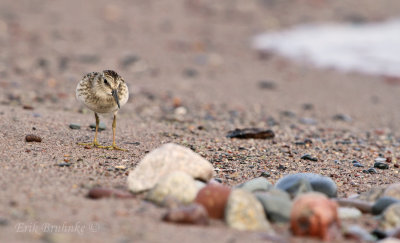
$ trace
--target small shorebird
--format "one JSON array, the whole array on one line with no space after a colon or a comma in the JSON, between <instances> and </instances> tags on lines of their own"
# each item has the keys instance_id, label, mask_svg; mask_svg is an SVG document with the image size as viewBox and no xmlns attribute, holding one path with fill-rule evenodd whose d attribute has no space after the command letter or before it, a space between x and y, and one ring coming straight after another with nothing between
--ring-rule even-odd
<instances>
[{"instance_id":1,"label":"small shorebird","mask_svg":"<svg viewBox=\"0 0 400 243\"><path fill-rule=\"evenodd\" d=\"M91 145L99 148L103 148L119 150L125 150L116 146L115 140L116 126L116 120L117 114L121 106L123 106L127 101L129 97L128 88L123 78L114 71L112 70L106 70L100 73L98 72L87 73L78 84L76 90L76 98L80 101L93 111L94 111L96 122L96 126L95 135L93 143L79 143L79 145ZM113 113L114 116L112 125L113 133L113 142L111 146L100 146L97 139L99 123L100 119L98 114L104 114L107 113Z\"/></svg>"}]
</instances>

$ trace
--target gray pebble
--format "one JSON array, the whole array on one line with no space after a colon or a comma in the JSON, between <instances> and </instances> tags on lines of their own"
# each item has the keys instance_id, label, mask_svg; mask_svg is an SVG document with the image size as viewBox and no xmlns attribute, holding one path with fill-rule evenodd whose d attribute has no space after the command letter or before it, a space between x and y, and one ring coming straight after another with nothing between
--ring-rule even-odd
<instances>
[{"instance_id":1,"label":"gray pebble","mask_svg":"<svg viewBox=\"0 0 400 243\"><path fill-rule=\"evenodd\" d=\"M267 191L273 187L273 186L266 178L262 177L258 177L248 181L236 186L236 188L239 188L249 192L263 191Z\"/></svg>"},{"instance_id":2,"label":"gray pebble","mask_svg":"<svg viewBox=\"0 0 400 243\"><path fill-rule=\"evenodd\" d=\"M100 122L99 125L98 130L101 131L106 130L106 124L102 122ZM90 124L90 128L94 129L96 128L96 124L95 123L91 123L93 124Z\"/></svg>"},{"instance_id":3,"label":"gray pebble","mask_svg":"<svg viewBox=\"0 0 400 243\"><path fill-rule=\"evenodd\" d=\"M375 162L374 164L374 168L383 169L388 169L389 167L390 166L386 163L380 162Z\"/></svg>"},{"instance_id":4,"label":"gray pebble","mask_svg":"<svg viewBox=\"0 0 400 243\"><path fill-rule=\"evenodd\" d=\"M400 200L399 200L395 198L385 196L378 199L374 204L372 208L372 214L377 215L381 214L384 210L392 204L400 202Z\"/></svg>"},{"instance_id":5,"label":"gray pebble","mask_svg":"<svg viewBox=\"0 0 400 243\"><path fill-rule=\"evenodd\" d=\"M297 187L301 186L303 191L307 190L307 182L311 186L311 190L323 193L329 197L336 197L337 193L337 187L335 183L331 178L317 174L311 173L295 173L297 174L292 174L284 176L283 178L279 179L275 185L275 189L276 188L289 192L290 195L294 195L290 192Z\"/></svg>"},{"instance_id":6,"label":"gray pebble","mask_svg":"<svg viewBox=\"0 0 400 243\"><path fill-rule=\"evenodd\" d=\"M80 129L81 127L81 125L76 123L71 123L69 126L70 129Z\"/></svg>"},{"instance_id":7,"label":"gray pebble","mask_svg":"<svg viewBox=\"0 0 400 243\"><path fill-rule=\"evenodd\" d=\"M290 218L291 208L292 210L292 203L289 194L283 191L274 189L269 192L255 193L256 198L260 201L264 209L266 215L268 219L272 222L288 222Z\"/></svg>"}]
</instances>

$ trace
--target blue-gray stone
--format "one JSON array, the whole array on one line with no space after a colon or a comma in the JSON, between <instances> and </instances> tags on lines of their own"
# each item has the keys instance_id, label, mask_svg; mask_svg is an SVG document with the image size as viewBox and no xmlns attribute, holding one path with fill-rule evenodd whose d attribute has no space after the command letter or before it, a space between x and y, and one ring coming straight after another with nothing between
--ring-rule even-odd
<instances>
[{"instance_id":1,"label":"blue-gray stone","mask_svg":"<svg viewBox=\"0 0 400 243\"><path fill-rule=\"evenodd\" d=\"M71 123L69 126L70 129L80 129L81 127L81 125L76 123Z\"/></svg>"},{"instance_id":2,"label":"blue-gray stone","mask_svg":"<svg viewBox=\"0 0 400 243\"><path fill-rule=\"evenodd\" d=\"M264 209L264 211L268 219L272 222L288 222L290 219L290 215L292 207L292 203L290 197L288 193L277 189L273 189L268 192L259 192L255 193L256 198L260 201Z\"/></svg>"},{"instance_id":3,"label":"blue-gray stone","mask_svg":"<svg viewBox=\"0 0 400 243\"><path fill-rule=\"evenodd\" d=\"M337 187L334 181L330 178L322 175L311 173L299 173L287 175L277 181L275 188L283 190L289 192L289 194L293 195L292 192L297 190L296 187L298 187L305 182L308 182L310 185L312 190L323 193L329 197L336 197L337 193Z\"/></svg>"},{"instance_id":4,"label":"blue-gray stone","mask_svg":"<svg viewBox=\"0 0 400 243\"><path fill-rule=\"evenodd\" d=\"M273 186L266 178L262 177L258 177L243 183L235 187L248 191L249 192L263 191L267 191L273 187Z\"/></svg>"},{"instance_id":5,"label":"blue-gray stone","mask_svg":"<svg viewBox=\"0 0 400 243\"><path fill-rule=\"evenodd\" d=\"M100 122L99 125L98 130L101 131L106 129L106 124L102 122ZM96 128L96 124L95 123L91 123L93 124L90 124L90 128L95 129Z\"/></svg>"},{"instance_id":6,"label":"blue-gray stone","mask_svg":"<svg viewBox=\"0 0 400 243\"><path fill-rule=\"evenodd\" d=\"M372 208L372 214L377 215L381 214L384 210L392 204L397 203L399 203L400 201L399 199L394 198L386 196L378 199L374 204Z\"/></svg>"}]
</instances>

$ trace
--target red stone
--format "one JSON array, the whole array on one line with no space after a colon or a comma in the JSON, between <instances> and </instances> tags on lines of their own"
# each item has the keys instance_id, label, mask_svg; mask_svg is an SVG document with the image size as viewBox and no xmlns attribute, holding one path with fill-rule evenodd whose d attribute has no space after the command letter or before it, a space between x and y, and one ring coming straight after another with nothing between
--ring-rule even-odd
<instances>
[{"instance_id":1,"label":"red stone","mask_svg":"<svg viewBox=\"0 0 400 243\"><path fill-rule=\"evenodd\" d=\"M326 241L331 240L338 236L338 231L340 224L337 211L338 205L333 201L327 198L325 195L317 193L308 193L298 197L293 204L291 215L291 230L294 235L301 236L309 236L319 238Z\"/></svg>"},{"instance_id":2,"label":"red stone","mask_svg":"<svg viewBox=\"0 0 400 243\"><path fill-rule=\"evenodd\" d=\"M221 219L224 217L225 207L232 188L223 185L221 184L213 183L207 185L198 192L195 202L201 204L207 210L208 214L211 218Z\"/></svg>"}]
</instances>

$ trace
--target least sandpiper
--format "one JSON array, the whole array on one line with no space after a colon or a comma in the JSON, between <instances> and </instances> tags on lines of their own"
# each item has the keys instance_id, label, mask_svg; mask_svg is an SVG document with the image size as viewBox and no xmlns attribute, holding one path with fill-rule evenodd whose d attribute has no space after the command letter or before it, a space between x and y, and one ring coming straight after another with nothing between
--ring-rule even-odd
<instances>
[{"instance_id":1,"label":"least sandpiper","mask_svg":"<svg viewBox=\"0 0 400 243\"><path fill-rule=\"evenodd\" d=\"M90 110L94 111L96 122L96 126L95 135L93 143L78 143L86 146L90 145L95 147L119 150L125 150L116 146L115 140L116 126L116 118L119 110L127 101L129 97L128 88L123 78L114 71L112 70L106 70L102 72L94 72L86 74L78 84L76 90L76 95L77 99L87 106ZM112 125L113 133L113 142L111 146L100 146L97 139L99 123L100 119L98 114L105 114L108 113L113 113L114 116Z\"/></svg>"}]
</instances>

